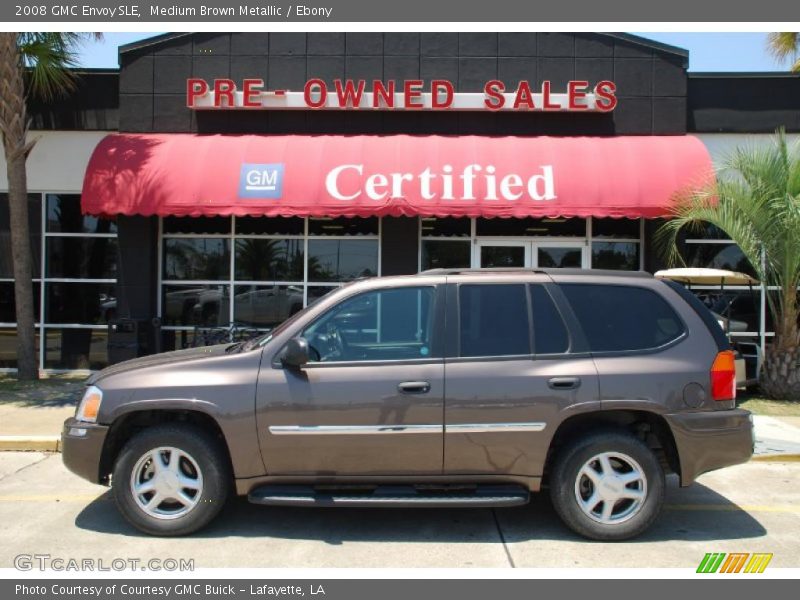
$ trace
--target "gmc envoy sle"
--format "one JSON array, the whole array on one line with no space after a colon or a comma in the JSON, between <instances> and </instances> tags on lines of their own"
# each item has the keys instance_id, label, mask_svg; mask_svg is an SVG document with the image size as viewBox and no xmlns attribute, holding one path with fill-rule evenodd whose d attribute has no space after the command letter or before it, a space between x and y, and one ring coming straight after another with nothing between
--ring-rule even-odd
<instances>
[{"instance_id":1,"label":"gmc envoy sle","mask_svg":"<svg viewBox=\"0 0 800 600\"><path fill-rule=\"evenodd\" d=\"M724 333L703 304L678 284L657 280L644 273L556 270L450 270L356 281L335 290L262 337L243 343L185 350L141 358L112 366L92 376L75 416L63 424L63 460L71 471L93 482L110 484L120 512L138 529L154 535L186 535L210 523L233 492L257 504L311 506L512 506L527 503L530 493L547 487L557 513L572 530L595 540L620 540L640 534L657 518L665 493L665 473L676 473L684 487L704 472L747 461L754 451L750 413L735 407L735 363Z\"/></svg>"}]
</instances>

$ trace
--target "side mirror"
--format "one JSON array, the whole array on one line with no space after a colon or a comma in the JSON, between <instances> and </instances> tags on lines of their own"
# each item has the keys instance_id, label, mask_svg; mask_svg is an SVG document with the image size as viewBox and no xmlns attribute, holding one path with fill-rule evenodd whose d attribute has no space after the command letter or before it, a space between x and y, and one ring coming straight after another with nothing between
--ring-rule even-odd
<instances>
[{"instance_id":1,"label":"side mirror","mask_svg":"<svg viewBox=\"0 0 800 600\"><path fill-rule=\"evenodd\" d=\"M309 360L309 354L308 343L306 339L302 337L296 337L289 340L285 347L281 361L284 366L297 369L306 364Z\"/></svg>"}]
</instances>

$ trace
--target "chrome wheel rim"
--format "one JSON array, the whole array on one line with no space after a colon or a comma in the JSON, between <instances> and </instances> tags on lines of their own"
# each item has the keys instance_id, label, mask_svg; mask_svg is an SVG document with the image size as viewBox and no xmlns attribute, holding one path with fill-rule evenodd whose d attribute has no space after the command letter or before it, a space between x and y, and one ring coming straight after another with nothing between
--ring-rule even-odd
<instances>
[{"instance_id":1,"label":"chrome wheel rim","mask_svg":"<svg viewBox=\"0 0 800 600\"><path fill-rule=\"evenodd\" d=\"M189 453L174 447L160 447L150 450L140 457L133 468L130 483L131 494L138 508L149 516L160 519L175 519L183 516L189 512L199 503L203 489L203 480L202 473L196 460Z\"/></svg>"},{"instance_id":2,"label":"chrome wheel rim","mask_svg":"<svg viewBox=\"0 0 800 600\"><path fill-rule=\"evenodd\" d=\"M596 522L612 525L627 521L637 514L643 506L647 495L647 480L643 469L631 456L617 452L603 452L588 459L579 470L575 482L575 498L582 512Z\"/></svg>"}]
</instances>

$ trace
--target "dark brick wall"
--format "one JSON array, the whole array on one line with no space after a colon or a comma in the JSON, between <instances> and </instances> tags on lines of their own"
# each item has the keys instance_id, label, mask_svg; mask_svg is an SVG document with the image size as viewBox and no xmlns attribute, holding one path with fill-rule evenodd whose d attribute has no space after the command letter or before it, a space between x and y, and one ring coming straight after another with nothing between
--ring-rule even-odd
<instances>
[{"instance_id":1,"label":"dark brick wall","mask_svg":"<svg viewBox=\"0 0 800 600\"><path fill-rule=\"evenodd\" d=\"M320 133L401 133L561 135L685 134L687 82L685 56L611 35L584 33L321 33L196 33L121 54L120 97L120 130L133 132ZM586 79L593 83L606 78L616 81L620 103L611 114L476 113L339 111L312 112L252 111L209 112L191 111L185 107L185 80L191 77L241 79L245 77L263 77L268 88L300 90L307 79L317 77L330 82L337 78L451 80L459 91L480 92L488 79L499 79L513 88L521 78L537 84L548 78L558 90L570 79Z\"/></svg>"},{"instance_id":2,"label":"dark brick wall","mask_svg":"<svg viewBox=\"0 0 800 600\"><path fill-rule=\"evenodd\" d=\"M31 129L42 130L116 130L119 126L119 76L116 71L107 70L75 69L74 88L63 95L53 99L44 100L31 95L28 101L28 115L31 120Z\"/></svg>"}]
</instances>

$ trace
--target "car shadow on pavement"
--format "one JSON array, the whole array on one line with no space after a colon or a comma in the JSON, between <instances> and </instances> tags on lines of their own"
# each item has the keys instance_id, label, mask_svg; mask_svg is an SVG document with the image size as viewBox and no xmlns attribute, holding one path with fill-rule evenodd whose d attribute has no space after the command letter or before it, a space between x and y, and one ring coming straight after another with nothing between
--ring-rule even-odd
<instances>
[{"instance_id":1,"label":"car shadow on pavement","mask_svg":"<svg viewBox=\"0 0 800 600\"><path fill-rule=\"evenodd\" d=\"M330 508L270 507L252 505L244 497L231 500L212 524L192 537L200 538L256 537L321 541L333 545L354 541L452 542L456 543L521 542L533 540L578 541L583 539L570 531L559 520L546 493L533 494L531 503L523 507L502 509L469 509ZM701 484L682 489L670 478L663 512L655 524L633 543L679 540L695 541L747 539L766 535L766 530L752 515L723 496ZM76 527L95 532L134 536L145 536L126 522L116 509L110 492L106 492L82 510L75 520Z\"/></svg>"}]
</instances>

